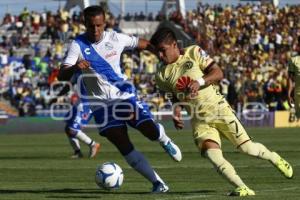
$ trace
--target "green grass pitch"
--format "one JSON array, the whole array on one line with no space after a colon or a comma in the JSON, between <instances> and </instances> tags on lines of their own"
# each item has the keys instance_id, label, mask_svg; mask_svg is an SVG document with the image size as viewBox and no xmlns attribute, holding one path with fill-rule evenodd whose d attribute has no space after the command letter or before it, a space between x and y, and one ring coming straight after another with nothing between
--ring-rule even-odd
<instances>
[{"instance_id":1,"label":"green grass pitch","mask_svg":"<svg viewBox=\"0 0 300 200\"><path fill-rule=\"evenodd\" d=\"M95 133L88 134L93 138L101 142L102 148L96 159L87 159L73 160L69 158L72 152L64 133L58 134L43 134L39 135L27 134L14 135L0 134L0 200L50 200L59 199L120 200L135 199L140 200L152 199L156 200L225 199L231 199L236 197L227 197L226 194L233 188L218 175L207 160L201 157L194 144L190 130L178 131L169 128L168 133L181 148L183 153L183 160L179 163L173 162L157 143L149 141L138 133L130 130L130 136L137 149L143 152L153 166L170 187L170 192L166 194L156 195L149 194L151 184L129 167L113 146L107 142L105 138L99 136ZM286 179L269 163L237 152L229 142L223 140L223 148L225 157L234 165L238 173L247 184L256 192L256 196L246 198L250 199L273 200L300 199L300 183L299 179L300 161L300 128L283 129L261 128L247 129L254 141L258 141L264 144L269 148L278 152L292 164L294 169L294 179ZM115 191L106 191L97 187L94 181L94 177L96 166L107 161L114 161L123 168L125 177L122 187ZM82 144L83 152L87 155L88 149Z\"/></svg>"}]
</instances>

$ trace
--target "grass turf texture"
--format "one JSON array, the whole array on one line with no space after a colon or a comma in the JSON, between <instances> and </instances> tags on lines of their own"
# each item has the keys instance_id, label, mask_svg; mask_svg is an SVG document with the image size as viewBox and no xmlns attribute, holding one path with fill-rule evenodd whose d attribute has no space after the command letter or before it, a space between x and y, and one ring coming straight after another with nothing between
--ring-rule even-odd
<instances>
[{"instance_id":1,"label":"grass turf texture","mask_svg":"<svg viewBox=\"0 0 300 200\"><path fill-rule=\"evenodd\" d=\"M150 142L138 133L130 129L130 136L137 149L143 152L153 166L170 187L170 193L155 195L149 194L152 185L141 176L131 169L113 146L104 138L94 133L88 134L93 138L102 143L101 151L95 159L87 159L88 147L81 145L86 158L78 160L73 160L69 158L72 152L64 133L58 134L43 134L39 135L27 134L18 135L0 134L0 200L23 200L82 199L132 200L137 199L173 200L179 199L233 199L225 194L234 188L218 175L207 160L201 157L193 142L190 130L177 131L169 128L168 133L181 148L183 153L183 160L179 163L173 162L157 143ZM223 139L223 148L225 157L234 165L238 173L247 184L256 192L256 196L246 198L251 199L270 199L274 200L291 199L300 199L300 183L299 179L300 161L299 128L282 129L259 128L255 129L247 129L253 140L263 143L272 150L276 151L290 162L294 168L294 178L289 180L285 178L268 162L238 153L230 143ZM115 162L121 166L124 172L125 179L121 189L114 191L107 191L98 188L94 181L95 170L97 165L107 161Z\"/></svg>"}]
</instances>

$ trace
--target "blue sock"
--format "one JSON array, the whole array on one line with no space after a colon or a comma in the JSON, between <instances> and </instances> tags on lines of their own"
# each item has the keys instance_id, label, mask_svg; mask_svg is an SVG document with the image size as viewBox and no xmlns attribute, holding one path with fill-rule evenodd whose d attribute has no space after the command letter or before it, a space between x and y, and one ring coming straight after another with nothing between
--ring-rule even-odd
<instances>
[{"instance_id":1,"label":"blue sock","mask_svg":"<svg viewBox=\"0 0 300 200\"><path fill-rule=\"evenodd\" d=\"M124 156L129 165L142 175L152 183L154 183L158 181L156 176L155 173L155 172L149 164L148 162L143 155L143 154L135 150L132 150L130 153L125 156Z\"/></svg>"}]
</instances>

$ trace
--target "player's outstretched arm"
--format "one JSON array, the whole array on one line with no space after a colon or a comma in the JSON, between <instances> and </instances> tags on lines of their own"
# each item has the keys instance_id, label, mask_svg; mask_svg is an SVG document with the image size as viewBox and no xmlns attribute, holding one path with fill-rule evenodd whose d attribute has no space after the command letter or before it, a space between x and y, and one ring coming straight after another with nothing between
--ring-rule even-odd
<instances>
[{"instance_id":1,"label":"player's outstretched arm","mask_svg":"<svg viewBox=\"0 0 300 200\"><path fill-rule=\"evenodd\" d=\"M139 38L138 44L137 48L142 50L146 49L144 50L149 50L151 52L155 54L155 47L150 43L151 42L147 40L142 38Z\"/></svg>"},{"instance_id":2,"label":"player's outstretched arm","mask_svg":"<svg viewBox=\"0 0 300 200\"><path fill-rule=\"evenodd\" d=\"M192 92L190 93L197 93L201 86L208 85L219 81L222 80L223 76L223 73L219 66L217 64L213 63L212 65L206 68L204 72L204 76L199 79L195 81L193 81L188 85L188 89Z\"/></svg>"}]
</instances>

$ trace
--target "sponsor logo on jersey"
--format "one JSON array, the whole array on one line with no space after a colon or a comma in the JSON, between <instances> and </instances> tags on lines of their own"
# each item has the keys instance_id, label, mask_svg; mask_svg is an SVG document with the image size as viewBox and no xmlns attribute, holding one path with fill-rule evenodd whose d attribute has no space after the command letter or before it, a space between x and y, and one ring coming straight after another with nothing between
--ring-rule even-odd
<instances>
[{"instance_id":1,"label":"sponsor logo on jersey","mask_svg":"<svg viewBox=\"0 0 300 200\"><path fill-rule=\"evenodd\" d=\"M84 48L84 52L86 55L90 55L91 54L90 49L91 48L86 48L85 50Z\"/></svg>"},{"instance_id":2,"label":"sponsor logo on jersey","mask_svg":"<svg viewBox=\"0 0 300 200\"><path fill-rule=\"evenodd\" d=\"M105 45L105 49L108 50L112 50L113 48L113 44L109 42L106 42Z\"/></svg>"},{"instance_id":3,"label":"sponsor logo on jersey","mask_svg":"<svg viewBox=\"0 0 300 200\"><path fill-rule=\"evenodd\" d=\"M180 91L186 92L187 86L194 80L192 79L188 76L183 76L181 77L177 80L176 87L177 90Z\"/></svg>"},{"instance_id":4,"label":"sponsor logo on jersey","mask_svg":"<svg viewBox=\"0 0 300 200\"><path fill-rule=\"evenodd\" d=\"M106 59L111 57L117 55L117 52L115 51L113 51L105 55L105 57Z\"/></svg>"}]
</instances>

